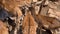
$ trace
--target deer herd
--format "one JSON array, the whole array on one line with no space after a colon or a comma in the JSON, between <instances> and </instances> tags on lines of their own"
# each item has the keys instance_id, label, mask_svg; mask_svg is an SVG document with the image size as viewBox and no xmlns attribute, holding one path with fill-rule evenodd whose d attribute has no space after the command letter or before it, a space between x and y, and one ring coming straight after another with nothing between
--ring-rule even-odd
<instances>
[{"instance_id":1,"label":"deer herd","mask_svg":"<svg viewBox=\"0 0 60 34\"><path fill-rule=\"evenodd\" d=\"M60 14L59 10L60 12L59 7L57 9L57 5L58 7L60 2L58 1L60 0L0 0L0 34L60 34L60 20L59 16L60 18L59 12Z\"/></svg>"}]
</instances>

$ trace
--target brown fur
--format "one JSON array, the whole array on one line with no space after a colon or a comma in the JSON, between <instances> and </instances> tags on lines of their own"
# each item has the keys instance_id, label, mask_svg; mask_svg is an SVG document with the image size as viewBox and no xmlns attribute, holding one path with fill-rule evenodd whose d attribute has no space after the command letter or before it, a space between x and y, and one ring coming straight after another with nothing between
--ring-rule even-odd
<instances>
[{"instance_id":1,"label":"brown fur","mask_svg":"<svg viewBox=\"0 0 60 34\"><path fill-rule=\"evenodd\" d=\"M21 0L18 2L16 1L18 0L2 0L1 3L1 4L8 12L9 13L16 16L16 12L17 12L19 17L20 16L22 15L21 9L20 11L19 7L20 4L19 3Z\"/></svg>"},{"instance_id":2,"label":"brown fur","mask_svg":"<svg viewBox=\"0 0 60 34\"><path fill-rule=\"evenodd\" d=\"M19 27L20 19L21 14L22 16L22 12L19 7L20 3L20 1L22 2L22 0L7 0L2 0L1 2L2 4L1 5L9 12L7 13L13 16L13 17L17 17L17 22L16 22L16 18L14 19L16 23L16 27L17 29ZM19 29L14 30L16 31L17 30ZM15 33L17 32L13 32ZM18 24L18 27L17 26Z\"/></svg>"},{"instance_id":3,"label":"brown fur","mask_svg":"<svg viewBox=\"0 0 60 34\"><path fill-rule=\"evenodd\" d=\"M56 34L56 33L55 29L56 31L60 26L60 22L54 18L43 16L41 15L37 15L37 17L36 15L37 21L41 21L39 23L37 22L40 27L42 25L45 29L49 29L52 33L52 34Z\"/></svg>"},{"instance_id":4,"label":"brown fur","mask_svg":"<svg viewBox=\"0 0 60 34\"><path fill-rule=\"evenodd\" d=\"M9 34L8 31L8 30L5 24L0 20L0 34Z\"/></svg>"},{"instance_id":5,"label":"brown fur","mask_svg":"<svg viewBox=\"0 0 60 34\"><path fill-rule=\"evenodd\" d=\"M32 34L36 34L36 31L37 25L34 19L30 13L26 13L28 14L24 17L24 20L22 24L24 25L22 25L23 29L23 34L29 34L27 33Z\"/></svg>"},{"instance_id":6,"label":"brown fur","mask_svg":"<svg viewBox=\"0 0 60 34\"><path fill-rule=\"evenodd\" d=\"M37 15L37 19L41 21L44 27L44 25L47 25L49 29L52 28L56 28L60 27L59 25L60 25L59 21L54 18L44 16L40 15ZM57 24L58 24L58 25L57 26Z\"/></svg>"}]
</instances>

